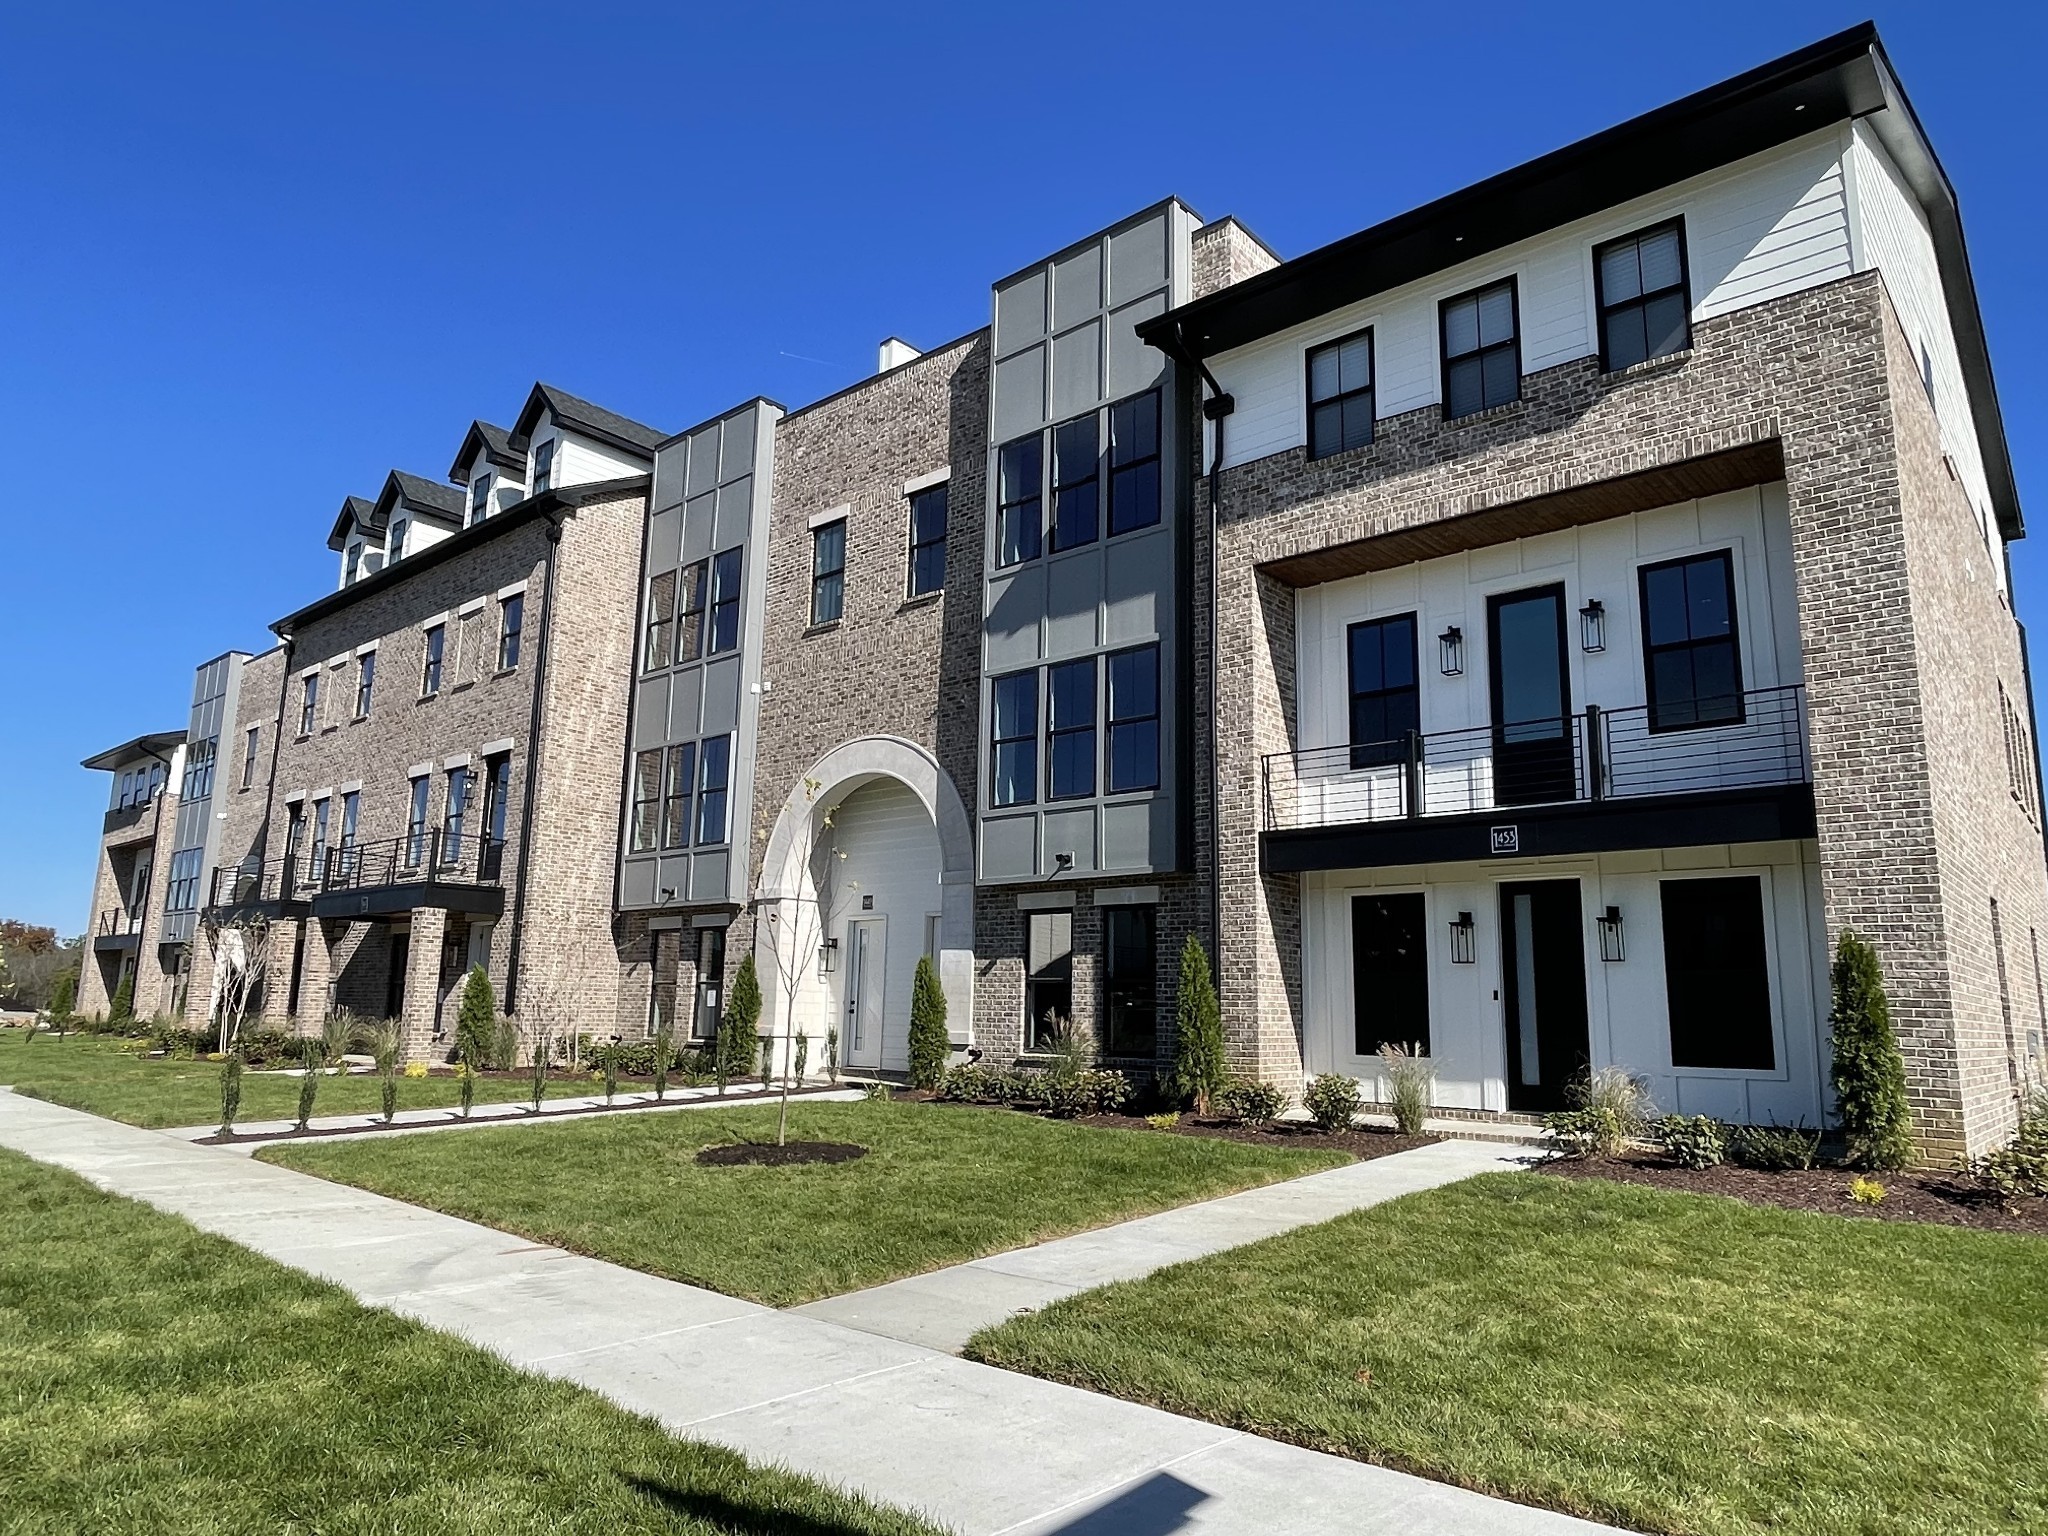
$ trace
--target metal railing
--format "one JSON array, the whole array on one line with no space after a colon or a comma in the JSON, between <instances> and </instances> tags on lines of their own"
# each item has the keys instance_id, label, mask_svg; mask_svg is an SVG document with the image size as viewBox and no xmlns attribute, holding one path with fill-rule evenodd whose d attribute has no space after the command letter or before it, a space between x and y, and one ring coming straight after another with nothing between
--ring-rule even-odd
<instances>
[{"instance_id":1,"label":"metal railing","mask_svg":"<svg viewBox=\"0 0 2048 1536\"><path fill-rule=\"evenodd\" d=\"M290 858L214 869L209 906L228 907L258 902L302 901L324 892L436 881L454 884L497 885L502 878L503 841L478 834L452 834L437 828L378 842L306 850Z\"/></svg>"},{"instance_id":2,"label":"metal railing","mask_svg":"<svg viewBox=\"0 0 2048 1536\"><path fill-rule=\"evenodd\" d=\"M118 907L103 910L95 926L95 937L108 937L137 934L141 931L145 916L144 912Z\"/></svg>"},{"instance_id":3,"label":"metal railing","mask_svg":"<svg viewBox=\"0 0 2048 1536\"><path fill-rule=\"evenodd\" d=\"M1264 828L1271 831L1486 812L1508 807L1563 804L1800 783L1809 778L1803 686L1791 685L1692 701L1682 710L1641 706L1612 710L1593 705L1574 715L1268 755L1263 760Z\"/></svg>"}]
</instances>

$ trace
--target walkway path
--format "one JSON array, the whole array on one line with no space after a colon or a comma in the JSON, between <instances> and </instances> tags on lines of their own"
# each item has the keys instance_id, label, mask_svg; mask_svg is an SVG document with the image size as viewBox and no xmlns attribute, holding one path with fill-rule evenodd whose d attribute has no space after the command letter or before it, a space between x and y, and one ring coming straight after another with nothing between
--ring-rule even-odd
<instances>
[{"instance_id":1,"label":"walkway path","mask_svg":"<svg viewBox=\"0 0 2048 1536\"><path fill-rule=\"evenodd\" d=\"M584 1385L679 1432L925 1512L967 1536L1222 1536L1327 1536L1333 1529L1370 1536L1584 1536L1609 1529L962 1360L944 1353L647 1276L296 1172L0 1091L0 1144L79 1173L101 1187L169 1211L280 1262L336 1282L363 1300L464 1337L518 1365Z\"/></svg>"},{"instance_id":2,"label":"walkway path","mask_svg":"<svg viewBox=\"0 0 2048 1536\"><path fill-rule=\"evenodd\" d=\"M1467 1141L1443 1142L1282 1182L807 1304L795 1311L874 1334L956 1354L974 1333L1073 1294L1229 1249L1476 1174L1526 1166L1527 1150Z\"/></svg>"}]
</instances>

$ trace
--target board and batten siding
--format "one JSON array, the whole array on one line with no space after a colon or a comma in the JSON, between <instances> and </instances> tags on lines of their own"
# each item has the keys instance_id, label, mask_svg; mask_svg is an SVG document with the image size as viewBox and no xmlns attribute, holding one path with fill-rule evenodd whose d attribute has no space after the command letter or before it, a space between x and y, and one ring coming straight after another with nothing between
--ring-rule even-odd
<instances>
[{"instance_id":1,"label":"board and batten siding","mask_svg":"<svg viewBox=\"0 0 2048 1536\"><path fill-rule=\"evenodd\" d=\"M917 964L926 951L927 925L941 910L939 841L931 817L914 791L894 779L876 779L854 790L832 813L832 826L820 858L837 862L827 936L839 941L839 965L830 979L828 1014L814 1018L813 1033L835 1024L841 1031L841 1059L848 1065L907 1071L910 1005ZM851 949L850 923L877 919L882 925L880 1042L861 1053L853 1050L845 993Z\"/></svg>"}]
</instances>

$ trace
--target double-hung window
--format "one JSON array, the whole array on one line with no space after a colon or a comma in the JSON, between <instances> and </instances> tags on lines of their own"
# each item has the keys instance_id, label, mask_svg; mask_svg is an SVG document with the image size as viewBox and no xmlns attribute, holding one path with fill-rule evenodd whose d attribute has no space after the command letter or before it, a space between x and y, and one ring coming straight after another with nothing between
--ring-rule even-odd
<instances>
[{"instance_id":1,"label":"double-hung window","mask_svg":"<svg viewBox=\"0 0 2048 1536\"><path fill-rule=\"evenodd\" d=\"M429 812L430 780L426 775L421 775L410 780L405 852L405 866L415 869L423 861Z\"/></svg>"},{"instance_id":2,"label":"double-hung window","mask_svg":"<svg viewBox=\"0 0 2048 1536\"><path fill-rule=\"evenodd\" d=\"M1096 660L1092 657L1056 664L1048 668L1048 799L1055 800L1093 796L1096 784Z\"/></svg>"},{"instance_id":3,"label":"double-hung window","mask_svg":"<svg viewBox=\"0 0 2048 1536\"><path fill-rule=\"evenodd\" d=\"M1099 531L1099 463L1097 414L1092 413L1056 426L1053 430L1054 473L1051 547L1055 552L1095 542Z\"/></svg>"},{"instance_id":4,"label":"double-hung window","mask_svg":"<svg viewBox=\"0 0 2048 1536\"><path fill-rule=\"evenodd\" d=\"M538 495L550 489L552 482L552 473L556 444L552 438L534 445L532 453L533 471L530 483L532 494Z\"/></svg>"},{"instance_id":5,"label":"double-hung window","mask_svg":"<svg viewBox=\"0 0 2048 1536\"><path fill-rule=\"evenodd\" d=\"M1373 440L1375 409L1373 334L1369 328L1310 350L1307 355L1307 378L1309 409L1309 458L1314 459L1369 445Z\"/></svg>"},{"instance_id":6,"label":"double-hung window","mask_svg":"<svg viewBox=\"0 0 2048 1536\"><path fill-rule=\"evenodd\" d=\"M705 739L700 745L696 841L699 846L717 845L726 841L731 737L726 735Z\"/></svg>"},{"instance_id":7,"label":"double-hung window","mask_svg":"<svg viewBox=\"0 0 2048 1536\"><path fill-rule=\"evenodd\" d=\"M498 671L506 671L517 667L520 658L523 623L523 594L513 593L500 601L500 630L497 664Z\"/></svg>"},{"instance_id":8,"label":"double-hung window","mask_svg":"<svg viewBox=\"0 0 2048 1536\"><path fill-rule=\"evenodd\" d=\"M393 521L389 528L386 541L386 565L400 560L405 552L405 542L408 525L404 520Z\"/></svg>"},{"instance_id":9,"label":"double-hung window","mask_svg":"<svg viewBox=\"0 0 2048 1536\"><path fill-rule=\"evenodd\" d=\"M424 698L436 695L441 689L446 638L446 626L437 623L425 630L421 693Z\"/></svg>"},{"instance_id":10,"label":"double-hung window","mask_svg":"<svg viewBox=\"0 0 2048 1536\"><path fill-rule=\"evenodd\" d=\"M259 727L250 727L245 734L245 751L240 788L246 789L251 788L254 783L258 765L261 732Z\"/></svg>"},{"instance_id":11,"label":"double-hung window","mask_svg":"<svg viewBox=\"0 0 2048 1536\"><path fill-rule=\"evenodd\" d=\"M1108 726L1106 792L1116 794L1158 788L1159 778L1159 658L1156 644L1111 653L1107 658L1107 706Z\"/></svg>"},{"instance_id":12,"label":"double-hung window","mask_svg":"<svg viewBox=\"0 0 2048 1536\"><path fill-rule=\"evenodd\" d=\"M359 720L367 718L371 712L377 652L368 651L361 654L357 661L358 673L355 706L355 718Z\"/></svg>"},{"instance_id":13,"label":"double-hung window","mask_svg":"<svg viewBox=\"0 0 2048 1536\"><path fill-rule=\"evenodd\" d=\"M475 480L471 488L469 515L469 524L473 526L484 521L488 511L491 477L487 474Z\"/></svg>"},{"instance_id":14,"label":"double-hung window","mask_svg":"<svg viewBox=\"0 0 2048 1536\"><path fill-rule=\"evenodd\" d=\"M1519 399L1520 370L1516 282L1511 278L1442 302L1440 309L1445 417L1456 419Z\"/></svg>"},{"instance_id":15,"label":"double-hung window","mask_svg":"<svg viewBox=\"0 0 2048 1536\"><path fill-rule=\"evenodd\" d=\"M311 870L315 880L325 880L328 845L330 801L323 797L313 803L313 826L310 852Z\"/></svg>"},{"instance_id":16,"label":"double-hung window","mask_svg":"<svg viewBox=\"0 0 2048 1536\"><path fill-rule=\"evenodd\" d=\"M296 861L303 838L304 822L303 808L300 803L287 804L283 859L286 871L286 880L290 880L292 867Z\"/></svg>"},{"instance_id":17,"label":"double-hung window","mask_svg":"<svg viewBox=\"0 0 2048 1536\"><path fill-rule=\"evenodd\" d=\"M302 682L302 698L299 725L299 735L303 737L313 734L318 721L319 689L320 678L317 672L307 673Z\"/></svg>"},{"instance_id":18,"label":"double-hung window","mask_svg":"<svg viewBox=\"0 0 2048 1536\"><path fill-rule=\"evenodd\" d=\"M1680 351L1689 346L1689 300L1682 223L1676 220L1601 245L1594 253L1602 365L1609 372Z\"/></svg>"},{"instance_id":19,"label":"double-hung window","mask_svg":"<svg viewBox=\"0 0 2048 1536\"><path fill-rule=\"evenodd\" d=\"M663 752L657 748L641 751L635 754L631 824L631 850L636 853L651 852L658 848L663 784Z\"/></svg>"},{"instance_id":20,"label":"double-hung window","mask_svg":"<svg viewBox=\"0 0 2048 1536\"><path fill-rule=\"evenodd\" d=\"M712 560L709 636L706 653L715 655L735 649L738 645L742 550L736 548L717 554Z\"/></svg>"},{"instance_id":21,"label":"double-hung window","mask_svg":"<svg viewBox=\"0 0 2048 1536\"><path fill-rule=\"evenodd\" d=\"M996 677L991 684L991 803L996 806L1026 805L1036 801L1036 754L1038 723L1036 670Z\"/></svg>"},{"instance_id":22,"label":"double-hung window","mask_svg":"<svg viewBox=\"0 0 2048 1536\"><path fill-rule=\"evenodd\" d=\"M352 541L346 546L344 581L344 585L352 584L360 577L363 552L363 544L359 541Z\"/></svg>"},{"instance_id":23,"label":"double-hung window","mask_svg":"<svg viewBox=\"0 0 2048 1536\"><path fill-rule=\"evenodd\" d=\"M996 564L1002 568L1036 559L1041 552L1043 441L1041 433L1004 444L998 454L998 493L996 543Z\"/></svg>"},{"instance_id":24,"label":"double-hung window","mask_svg":"<svg viewBox=\"0 0 2048 1536\"><path fill-rule=\"evenodd\" d=\"M340 873L344 879L352 879L354 875L353 851L356 846L360 804L360 792L352 791L343 794L339 841Z\"/></svg>"},{"instance_id":25,"label":"double-hung window","mask_svg":"<svg viewBox=\"0 0 2048 1536\"><path fill-rule=\"evenodd\" d=\"M663 792L661 820L661 843L664 848L677 850L688 845L690 838L690 817L696 766L696 743L670 745L667 751L665 786Z\"/></svg>"},{"instance_id":26,"label":"double-hung window","mask_svg":"<svg viewBox=\"0 0 2048 1536\"><path fill-rule=\"evenodd\" d=\"M810 624L814 626L837 622L843 615L847 523L841 518L812 529L813 554L810 612Z\"/></svg>"},{"instance_id":27,"label":"double-hung window","mask_svg":"<svg viewBox=\"0 0 2048 1536\"><path fill-rule=\"evenodd\" d=\"M1744 713L1731 551L1720 551L1643 566L1639 573L1643 621L1650 730L1669 731L1742 722Z\"/></svg>"},{"instance_id":28,"label":"double-hung window","mask_svg":"<svg viewBox=\"0 0 2048 1536\"><path fill-rule=\"evenodd\" d=\"M1157 981L1156 908L1149 906L1112 906L1103 909L1103 981L1104 1047L1112 1056L1150 1058L1156 1050Z\"/></svg>"},{"instance_id":29,"label":"double-hung window","mask_svg":"<svg viewBox=\"0 0 2048 1536\"><path fill-rule=\"evenodd\" d=\"M1419 730L1420 718L1415 615L1411 614L1352 624L1348 631L1349 737L1352 769L1406 761L1408 733Z\"/></svg>"},{"instance_id":30,"label":"double-hung window","mask_svg":"<svg viewBox=\"0 0 2048 1536\"><path fill-rule=\"evenodd\" d=\"M1160 518L1160 395L1156 390L1115 403L1110 407L1110 489L1109 534L1113 536L1156 524Z\"/></svg>"},{"instance_id":31,"label":"double-hung window","mask_svg":"<svg viewBox=\"0 0 2048 1536\"><path fill-rule=\"evenodd\" d=\"M442 861L448 863L460 862L464 855L463 843L473 776L469 768L462 767L449 771L443 834Z\"/></svg>"},{"instance_id":32,"label":"double-hung window","mask_svg":"<svg viewBox=\"0 0 2048 1536\"><path fill-rule=\"evenodd\" d=\"M909 596L914 597L940 590L945 581L948 487L944 484L914 493L910 499Z\"/></svg>"}]
</instances>

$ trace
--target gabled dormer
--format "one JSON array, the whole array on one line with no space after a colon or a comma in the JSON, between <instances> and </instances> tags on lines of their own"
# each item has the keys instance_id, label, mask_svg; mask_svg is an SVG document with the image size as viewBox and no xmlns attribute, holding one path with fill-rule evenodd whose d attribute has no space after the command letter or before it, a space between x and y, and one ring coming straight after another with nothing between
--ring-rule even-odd
<instances>
[{"instance_id":1,"label":"gabled dormer","mask_svg":"<svg viewBox=\"0 0 2048 1536\"><path fill-rule=\"evenodd\" d=\"M509 448L521 456L527 494L534 495L546 490L649 473L655 450L669 435L543 383L536 383L510 434Z\"/></svg>"},{"instance_id":2,"label":"gabled dormer","mask_svg":"<svg viewBox=\"0 0 2048 1536\"><path fill-rule=\"evenodd\" d=\"M329 547L342 556L339 585L344 588L381 568L384 556L385 524L375 502L356 496L348 496L338 514L329 541Z\"/></svg>"},{"instance_id":3,"label":"gabled dormer","mask_svg":"<svg viewBox=\"0 0 2048 1536\"><path fill-rule=\"evenodd\" d=\"M471 526L526 498L527 460L524 452L513 449L509 430L480 420L472 422L449 472L449 480L460 488L465 499L464 526Z\"/></svg>"},{"instance_id":4,"label":"gabled dormer","mask_svg":"<svg viewBox=\"0 0 2048 1536\"><path fill-rule=\"evenodd\" d=\"M384 563L387 567L458 532L463 527L466 499L461 491L405 472L392 470L374 506L373 517L384 529Z\"/></svg>"}]
</instances>

